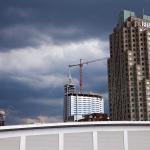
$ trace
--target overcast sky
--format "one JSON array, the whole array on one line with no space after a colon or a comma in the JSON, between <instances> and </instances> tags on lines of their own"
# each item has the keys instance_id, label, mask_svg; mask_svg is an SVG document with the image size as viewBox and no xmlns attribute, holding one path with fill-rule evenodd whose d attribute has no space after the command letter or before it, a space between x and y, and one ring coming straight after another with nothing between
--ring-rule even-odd
<instances>
[{"instance_id":1,"label":"overcast sky","mask_svg":"<svg viewBox=\"0 0 150 150\"><path fill-rule=\"evenodd\" d=\"M6 120L7 124L18 124L31 123L39 119L41 119L46 122L62 122L63 114L63 85L67 82L68 70L68 64L74 64L79 63L79 59L91 60L105 57L109 57L109 34L111 33L117 22L118 13L124 9L135 11L137 15L142 14L142 10L144 7L146 15L150 15L150 0L143 0L140 2L136 0L64 0L1 0L0 11L0 92L0 107L6 110L7 115ZM84 91L88 92L92 91L100 94L104 97L105 103L105 112L108 113L107 65L107 60L98 62L84 66ZM72 78L78 86L79 78L79 67L71 69Z\"/></svg>"}]
</instances>

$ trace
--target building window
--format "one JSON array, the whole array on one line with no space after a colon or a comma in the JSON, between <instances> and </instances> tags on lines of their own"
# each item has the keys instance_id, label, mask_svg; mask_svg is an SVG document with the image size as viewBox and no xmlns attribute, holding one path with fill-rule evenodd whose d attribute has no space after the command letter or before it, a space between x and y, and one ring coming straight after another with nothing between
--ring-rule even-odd
<instances>
[{"instance_id":1,"label":"building window","mask_svg":"<svg viewBox=\"0 0 150 150\"><path fill-rule=\"evenodd\" d=\"M150 95L150 92L147 92L147 95Z\"/></svg>"},{"instance_id":2,"label":"building window","mask_svg":"<svg viewBox=\"0 0 150 150\"><path fill-rule=\"evenodd\" d=\"M129 63L130 66L134 64L130 63Z\"/></svg>"},{"instance_id":3,"label":"building window","mask_svg":"<svg viewBox=\"0 0 150 150\"><path fill-rule=\"evenodd\" d=\"M139 71L141 69L139 65L137 68Z\"/></svg>"},{"instance_id":4,"label":"building window","mask_svg":"<svg viewBox=\"0 0 150 150\"><path fill-rule=\"evenodd\" d=\"M130 58L129 56L129 60L132 60L131 56Z\"/></svg>"}]
</instances>

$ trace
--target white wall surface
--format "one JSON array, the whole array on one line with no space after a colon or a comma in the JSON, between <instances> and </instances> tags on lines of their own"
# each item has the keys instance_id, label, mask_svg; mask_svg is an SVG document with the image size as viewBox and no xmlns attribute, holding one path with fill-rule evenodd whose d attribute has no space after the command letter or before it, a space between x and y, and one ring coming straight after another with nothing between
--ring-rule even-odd
<instances>
[{"instance_id":1,"label":"white wall surface","mask_svg":"<svg viewBox=\"0 0 150 150\"><path fill-rule=\"evenodd\" d=\"M127 122L123 123L119 122L84 122L80 123L69 123L47 124L16 126L0 127L0 150L150 150L150 122Z\"/></svg>"}]
</instances>

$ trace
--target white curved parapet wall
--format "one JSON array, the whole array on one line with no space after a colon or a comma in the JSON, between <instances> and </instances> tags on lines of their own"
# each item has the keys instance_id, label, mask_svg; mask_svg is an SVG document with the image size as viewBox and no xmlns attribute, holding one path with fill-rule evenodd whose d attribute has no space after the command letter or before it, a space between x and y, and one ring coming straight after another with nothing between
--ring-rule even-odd
<instances>
[{"instance_id":1,"label":"white curved parapet wall","mask_svg":"<svg viewBox=\"0 0 150 150\"><path fill-rule=\"evenodd\" d=\"M114 122L108 121L110 122L75 122L65 123L43 124L22 125L12 126L6 126L0 127L0 150L150 150L150 122Z\"/></svg>"}]
</instances>

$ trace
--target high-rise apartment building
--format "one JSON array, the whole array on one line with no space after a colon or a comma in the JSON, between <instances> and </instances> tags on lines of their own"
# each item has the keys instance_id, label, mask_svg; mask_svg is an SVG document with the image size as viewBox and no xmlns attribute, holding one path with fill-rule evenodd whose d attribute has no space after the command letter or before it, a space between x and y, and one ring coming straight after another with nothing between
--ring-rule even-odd
<instances>
[{"instance_id":1,"label":"high-rise apartment building","mask_svg":"<svg viewBox=\"0 0 150 150\"><path fill-rule=\"evenodd\" d=\"M141 17L137 17L134 12L125 10L120 13L117 26L114 28L113 32L110 36L110 57L108 60L108 67L109 89L109 93L110 113L112 120L150 120L150 16L144 15L144 13Z\"/></svg>"},{"instance_id":2,"label":"high-rise apartment building","mask_svg":"<svg viewBox=\"0 0 150 150\"><path fill-rule=\"evenodd\" d=\"M104 102L103 97L97 94L92 93L86 94L76 93L75 89L75 85L73 83L71 78L69 78L69 82L64 86L64 121L77 121L81 119L83 119L84 115L86 115L94 113L104 113Z\"/></svg>"}]
</instances>

